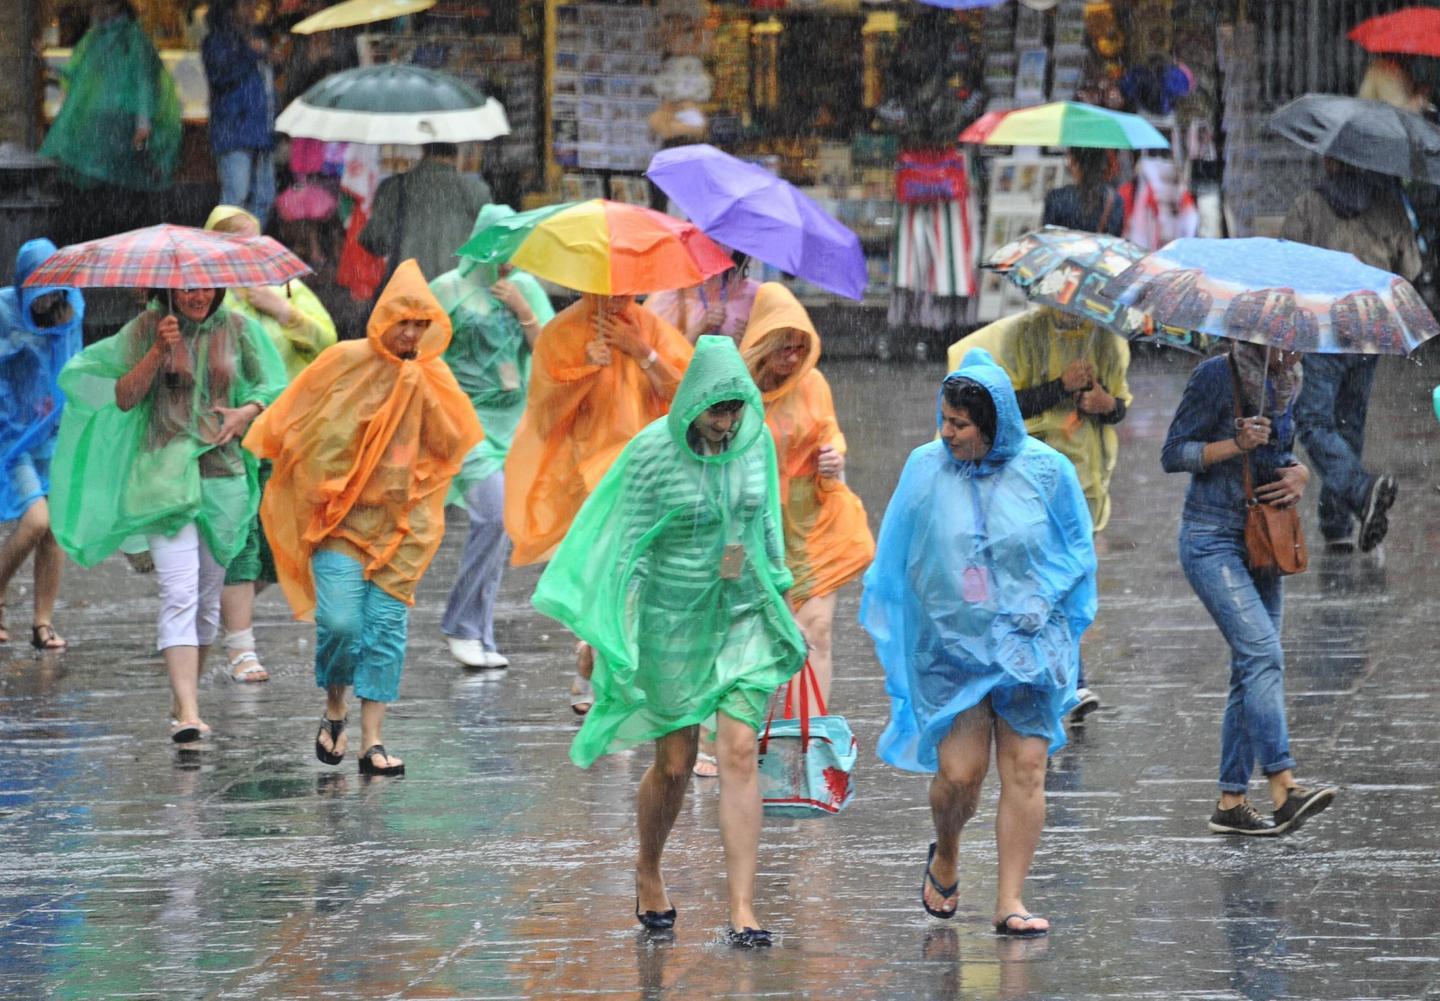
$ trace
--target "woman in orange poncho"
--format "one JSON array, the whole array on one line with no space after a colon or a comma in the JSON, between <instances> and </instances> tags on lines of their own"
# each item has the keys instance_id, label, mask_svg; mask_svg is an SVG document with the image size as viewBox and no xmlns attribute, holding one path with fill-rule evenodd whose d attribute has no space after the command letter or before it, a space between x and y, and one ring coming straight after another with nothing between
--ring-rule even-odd
<instances>
[{"instance_id":1,"label":"woman in orange poncho","mask_svg":"<svg viewBox=\"0 0 1440 1001\"><path fill-rule=\"evenodd\" d=\"M862 503L843 481L845 441L839 427L828 383L816 366L821 352L820 339L805 309L784 285L767 282L759 287L741 345L742 357L763 395L767 423L775 440L787 562L796 582L786 596L811 648L810 659L824 698L828 700L832 673L831 630L839 587L860 577L874 556L875 546Z\"/></svg>"},{"instance_id":2,"label":"woman in orange poncho","mask_svg":"<svg viewBox=\"0 0 1440 1001\"><path fill-rule=\"evenodd\" d=\"M320 761L337 765L344 755L347 686L353 685L362 703L362 754L358 762L362 774L400 775L405 767L380 744L385 704L396 700L405 651L408 615L416 586L443 540L445 493L466 454L483 436L472 406L441 357L451 339L450 323L413 259L398 267L369 318L366 341L345 341L326 350L297 377L244 438L245 447L274 464L261 506L261 518L274 553L277 576L297 618L317 621L316 681L328 694L315 749Z\"/></svg>"}]
</instances>

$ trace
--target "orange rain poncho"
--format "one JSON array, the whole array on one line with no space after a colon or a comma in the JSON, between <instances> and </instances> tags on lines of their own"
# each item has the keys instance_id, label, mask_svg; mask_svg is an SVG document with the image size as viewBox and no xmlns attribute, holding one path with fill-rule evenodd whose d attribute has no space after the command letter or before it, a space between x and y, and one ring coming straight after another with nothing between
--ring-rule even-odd
<instances>
[{"instance_id":1,"label":"orange rain poncho","mask_svg":"<svg viewBox=\"0 0 1440 1001\"><path fill-rule=\"evenodd\" d=\"M767 282L759 287L740 349L750 374L757 379L764 358L794 329L809 335L810 351L798 368L777 388L762 391L768 425L775 441L787 563L796 581L787 596L793 607L833 592L863 573L874 557L875 544L862 503L843 481L818 475L817 452L827 443L843 454L847 448L837 420L829 384L816 366L821 352L820 339L804 307L784 285Z\"/></svg>"},{"instance_id":2,"label":"orange rain poncho","mask_svg":"<svg viewBox=\"0 0 1440 1001\"><path fill-rule=\"evenodd\" d=\"M256 456L273 460L273 471L261 505L261 518L274 553L279 582L297 618L312 618L316 591L309 561L317 548L335 549L362 564L366 578L396 598L412 605L415 587L439 547L444 533L444 504L449 485L468 451L484 437L472 406L441 357L451 338L451 325L413 259L398 267L369 318L366 341L345 341L323 351L254 423L243 442ZM382 344L381 335L400 320L429 319L413 359L400 359Z\"/></svg>"},{"instance_id":3,"label":"orange rain poncho","mask_svg":"<svg viewBox=\"0 0 1440 1001\"><path fill-rule=\"evenodd\" d=\"M596 338L596 301L586 297L559 313L545 326L534 347L526 411L518 427L505 467L505 527L514 545L512 564L523 565L543 561L563 538L577 512L624 447L642 428L668 412L674 386L663 396L657 393L637 361L615 350L609 365L593 365L586 358L586 344ZM633 301L616 317L635 326L642 341L651 346L665 363L682 376L694 349L678 331Z\"/></svg>"}]
</instances>

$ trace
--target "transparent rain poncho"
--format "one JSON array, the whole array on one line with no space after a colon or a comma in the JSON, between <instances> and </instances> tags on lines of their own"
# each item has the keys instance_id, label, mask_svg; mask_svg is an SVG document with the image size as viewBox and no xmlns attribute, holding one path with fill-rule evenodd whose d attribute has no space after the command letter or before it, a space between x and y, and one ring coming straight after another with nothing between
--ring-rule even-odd
<instances>
[{"instance_id":1,"label":"transparent rain poncho","mask_svg":"<svg viewBox=\"0 0 1440 1001\"><path fill-rule=\"evenodd\" d=\"M67 398L52 466L51 514L53 531L64 550L82 566L94 565L130 540L153 534L170 535L194 520L215 560L226 566L243 545L259 501L256 461L235 440L217 447L213 441L220 424L215 407L235 408L251 402L270 403L285 385L283 364L266 336L243 318L221 307L199 324L177 313L189 360L189 373L175 377L160 374L144 399L130 411L120 411L115 400L115 382L133 368L155 341L158 323L168 312L157 299L113 336L88 347L65 366L58 381Z\"/></svg>"},{"instance_id":2,"label":"transparent rain poncho","mask_svg":"<svg viewBox=\"0 0 1440 1001\"><path fill-rule=\"evenodd\" d=\"M729 337L702 336L668 415L649 424L628 445L587 500L539 582L533 599L537 609L561 622L595 648L595 702L571 748L574 763L587 768L596 758L709 719L718 710L759 729L770 694L803 666L806 645L783 600L792 578L785 568L774 447L764 422L760 395ZM743 399L742 416L725 450L707 455L690 429L696 417L718 401Z\"/></svg>"},{"instance_id":3,"label":"transparent rain poncho","mask_svg":"<svg viewBox=\"0 0 1440 1001\"><path fill-rule=\"evenodd\" d=\"M864 578L860 620L873 639L892 701L891 717L876 751L895 767L927 773L937 770L937 749L957 715L991 696L993 709L1022 735L1046 737L1053 752L1066 742L1062 718L1074 704L1081 635L1096 615L1095 560L1089 511L1070 461L1027 434L1008 377L983 349L974 349L951 378L966 377L980 384L996 402L997 432L989 453L977 462L958 462L941 440L926 443L911 453L884 516L875 559Z\"/></svg>"},{"instance_id":4,"label":"transparent rain poncho","mask_svg":"<svg viewBox=\"0 0 1440 1001\"><path fill-rule=\"evenodd\" d=\"M486 434L484 440L467 454L463 467L451 485L450 502L457 504L470 487L501 471L525 408L531 365L531 346L517 317L488 291L499 277L497 265L462 259L459 267L434 279L429 287L450 317L453 334L444 358L475 409ZM556 315L540 284L527 273L512 270L504 277L519 290L542 327ZM515 212L508 206L490 203L478 214L472 236Z\"/></svg>"},{"instance_id":5,"label":"transparent rain poncho","mask_svg":"<svg viewBox=\"0 0 1440 1001\"><path fill-rule=\"evenodd\" d=\"M23 288L23 281L57 249L49 239L27 240L17 255L14 285L0 290L0 522L20 517L36 497L17 493L8 473L13 464L27 457L35 464L42 496L49 491L46 462L52 455L64 400L57 381L64 364L81 349L84 300L78 289L54 287ZM37 326L31 309L39 298L57 292L65 296L73 313L66 323L43 328Z\"/></svg>"}]
</instances>

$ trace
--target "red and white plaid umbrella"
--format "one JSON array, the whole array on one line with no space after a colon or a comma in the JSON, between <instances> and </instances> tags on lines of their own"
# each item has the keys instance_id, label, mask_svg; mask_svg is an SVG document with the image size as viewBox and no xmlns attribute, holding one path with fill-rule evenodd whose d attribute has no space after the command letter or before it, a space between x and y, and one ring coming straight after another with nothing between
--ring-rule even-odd
<instances>
[{"instance_id":1,"label":"red and white plaid umbrella","mask_svg":"<svg viewBox=\"0 0 1440 1001\"><path fill-rule=\"evenodd\" d=\"M312 272L311 268L277 241L265 236L249 237L188 227L162 224L63 247L32 273L24 284L28 286L52 286L191 289L278 285Z\"/></svg>"}]
</instances>

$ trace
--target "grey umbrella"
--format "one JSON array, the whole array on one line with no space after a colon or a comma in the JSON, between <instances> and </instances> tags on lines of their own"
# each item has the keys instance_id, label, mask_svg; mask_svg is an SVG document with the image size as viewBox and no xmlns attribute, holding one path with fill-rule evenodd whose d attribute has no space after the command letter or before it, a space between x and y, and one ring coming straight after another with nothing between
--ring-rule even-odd
<instances>
[{"instance_id":1,"label":"grey umbrella","mask_svg":"<svg viewBox=\"0 0 1440 1001\"><path fill-rule=\"evenodd\" d=\"M1363 169L1408 179L1440 184L1440 129L1419 115L1382 102L1338 95L1306 94L1278 109L1268 123L1276 131L1305 148Z\"/></svg>"}]
</instances>

